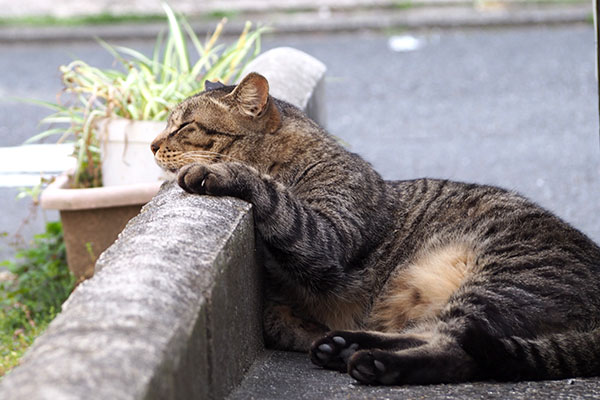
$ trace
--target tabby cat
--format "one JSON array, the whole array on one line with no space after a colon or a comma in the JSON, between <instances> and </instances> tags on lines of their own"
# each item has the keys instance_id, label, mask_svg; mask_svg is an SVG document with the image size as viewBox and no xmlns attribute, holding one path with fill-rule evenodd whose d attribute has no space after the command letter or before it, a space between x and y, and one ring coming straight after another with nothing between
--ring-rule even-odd
<instances>
[{"instance_id":1,"label":"tabby cat","mask_svg":"<svg viewBox=\"0 0 600 400\"><path fill-rule=\"evenodd\" d=\"M252 72L236 86L208 83L207 90L182 102L172 111L166 128L151 144L157 163L165 169L176 172L179 185L189 193L217 196L232 196L252 203L255 226L266 253L264 329L266 342L271 348L310 352L311 360L320 367L344 371L360 382L378 384L423 384L487 379L502 380L534 380L596 375L600 373L600 279L600 248L579 231L521 196L496 187L431 179L384 181L365 160L349 152L297 108L270 96L267 79Z\"/></svg>"}]
</instances>

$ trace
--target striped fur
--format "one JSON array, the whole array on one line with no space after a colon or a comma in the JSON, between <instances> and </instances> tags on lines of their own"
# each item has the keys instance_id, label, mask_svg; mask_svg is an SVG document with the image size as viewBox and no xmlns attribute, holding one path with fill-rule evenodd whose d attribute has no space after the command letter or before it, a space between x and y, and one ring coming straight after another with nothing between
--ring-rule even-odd
<instances>
[{"instance_id":1,"label":"striped fur","mask_svg":"<svg viewBox=\"0 0 600 400\"><path fill-rule=\"evenodd\" d=\"M264 323L266 343L275 348L310 352L314 364L347 372L360 382L386 384L416 384L491 379L506 380L559 378L600 374L600 331L596 329L600 306L600 248L584 235L520 195L495 187L429 179L384 182L368 163L341 147L336 141L293 106L268 96L268 82L258 74L250 74L237 86L217 87L185 100L172 113L166 129L151 145L157 161L163 168L178 172L178 184L189 193L237 197L252 203L257 233L265 254L266 285Z\"/></svg>"}]
</instances>

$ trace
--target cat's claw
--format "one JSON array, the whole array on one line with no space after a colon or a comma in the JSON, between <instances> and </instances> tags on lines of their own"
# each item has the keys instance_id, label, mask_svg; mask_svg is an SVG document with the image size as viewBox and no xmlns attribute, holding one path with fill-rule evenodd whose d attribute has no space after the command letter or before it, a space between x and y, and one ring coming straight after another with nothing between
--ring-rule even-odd
<instances>
[{"instance_id":1,"label":"cat's claw","mask_svg":"<svg viewBox=\"0 0 600 400\"><path fill-rule=\"evenodd\" d=\"M205 188L204 188L206 179L207 169L205 166L197 164L188 164L180 169L178 173L177 180L180 187L189 193L193 193L204 194Z\"/></svg>"},{"instance_id":2,"label":"cat's claw","mask_svg":"<svg viewBox=\"0 0 600 400\"><path fill-rule=\"evenodd\" d=\"M221 196L230 196L240 198L247 201L251 201L249 197L250 193L249 187L252 187L251 179L259 179L256 171L253 170L242 164L233 162L209 164L194 163L183 166L179 171L177 178L179 186L189 193L193 193L202 195Z\"/></svg>"},{"instance_id":3,"label":"cat's claw","mask_svg":"<svg viewBox=\"0 0 600 400\"><path fill-rule=\"evenodd\" d=\"M192 163L181 168L178 174L178 184L188 193L215 195L225 195L229 194L230 178L227 167L222 165L213 165L209 166L197 163Z\"/></svg>"}]
</instances>

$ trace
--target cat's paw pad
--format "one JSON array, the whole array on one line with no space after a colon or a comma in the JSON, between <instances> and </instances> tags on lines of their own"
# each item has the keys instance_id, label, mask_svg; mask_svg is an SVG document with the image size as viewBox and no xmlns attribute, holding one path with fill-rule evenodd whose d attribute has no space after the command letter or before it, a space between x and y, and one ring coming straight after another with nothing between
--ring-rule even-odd
<instances>
[{"instance_id":1,"label":"cat's paw pad","mask_svg":"<svg viewBox=\"0 0 600 400\"><path fill-rule=\"evenodd\" d=\"M359 344L352 340L351 335L343 332L331 332L326 336L314 342L311 347L310 354L312 362L317 365L325 368L338 370L343 372L347 371L347 361L359 348Z\"/></svg>"},{"instance_id":2,"label":"cat's paw pad","mask_svg":"<svg viewBox=\"0 0 600 400\"><path fill-rule=\"evenodd\" d=\"M364 350L355 353L348 362L348 372L353 378L362 383L369 384L392 384L396 382L399 374L392 366L394 365L393 359L394 355L388 352L379 350Z\"/></svg>"}]
</instances>

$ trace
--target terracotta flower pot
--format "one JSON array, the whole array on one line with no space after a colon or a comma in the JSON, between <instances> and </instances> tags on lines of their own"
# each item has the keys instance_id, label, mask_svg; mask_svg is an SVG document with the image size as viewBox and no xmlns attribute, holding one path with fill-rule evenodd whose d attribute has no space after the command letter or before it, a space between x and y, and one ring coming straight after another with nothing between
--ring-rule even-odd
<instances>
[{"instance_id":1,"label":"terracotta flower pot","mask_svg":"<svg viewBox=\"0 0 600 400\"><path fill-rule=\"evenodd\" d=\"M82 280L92 276L97 257L114 242L129 220L139 213L142 206L152 199L159 189L162 182L143 183L84 189L70 189L69 174L62 174L41 194L41 204L43 208L59 210L63 228L69 268L78 279Z\"/></svg>"}]
</instances>

